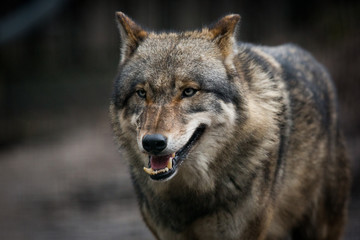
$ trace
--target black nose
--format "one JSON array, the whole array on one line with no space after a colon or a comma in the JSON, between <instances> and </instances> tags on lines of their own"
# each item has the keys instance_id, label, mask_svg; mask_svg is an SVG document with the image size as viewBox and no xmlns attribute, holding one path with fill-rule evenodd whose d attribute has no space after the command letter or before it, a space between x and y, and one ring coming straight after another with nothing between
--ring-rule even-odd
<instances>
[{"instance_id":1,"label":"black nose","mask_svg":"<svg viewBox=\"0 0 360 240\"><path fill-rule=\"evenodd\" d=\"M164 136L160 134L152 134L150 135L146 135L143 137L142 144L144 149L148 152L153 154L157 154L164 150L167 146L167 138Z\"/></svg>"}]
</instances>

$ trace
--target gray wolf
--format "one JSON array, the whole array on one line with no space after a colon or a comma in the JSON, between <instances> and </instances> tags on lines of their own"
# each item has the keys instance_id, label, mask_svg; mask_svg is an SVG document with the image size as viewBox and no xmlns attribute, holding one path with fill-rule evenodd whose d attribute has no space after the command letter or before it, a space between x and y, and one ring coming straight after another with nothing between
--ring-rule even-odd
<instances>
[{"instance_id":1,"label":"gray wolf","mask_svg":"<svg viewBox=\"0 0 360 240\"><path fill-rule=\"evenodd\" d=\"M225 16L213 25L200 30L177 33L158 33L146 31L123 13L116 13L121 38L119 71L115 80L110 112L115 138L125 152L132 179L144 221L157 239L265 239L269 240L282 239L340 239L344 228L349 188L349 167L343 139L339 126L335 88L327 71L309 53L294 45L290 44L274 47L257 46L239 41L237 35L240 16L235 14Z\"/></svg>"}]
</instances>

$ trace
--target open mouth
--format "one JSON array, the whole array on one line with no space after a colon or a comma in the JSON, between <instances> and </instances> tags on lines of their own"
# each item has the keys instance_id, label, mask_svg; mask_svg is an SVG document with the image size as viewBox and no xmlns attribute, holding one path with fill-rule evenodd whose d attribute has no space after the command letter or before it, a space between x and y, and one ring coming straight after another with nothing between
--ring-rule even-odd
<instances>
[{"instance_id":1,"label":"open mouth","mask_svg":"<svg viewBox=\"0 0 360 240\"><path fill-rule=\"evenodd\" d=\"M162 156L158 156L150 155L149 160L148 168L144 166L144 171L149 174L151 179L160 181L162 180L166 180L175 175L178 169L178 168L187 156L189 152L194 145L199 139L204 132L205 128L205 124L201 124L194 132L187 143L178 151L169 155Z\"/></svg>"}]
</instances>

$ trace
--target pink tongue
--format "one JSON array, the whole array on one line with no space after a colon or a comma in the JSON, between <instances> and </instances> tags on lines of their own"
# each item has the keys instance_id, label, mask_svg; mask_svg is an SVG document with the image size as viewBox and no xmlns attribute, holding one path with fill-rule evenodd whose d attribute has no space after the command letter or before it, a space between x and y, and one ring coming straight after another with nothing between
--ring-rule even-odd
<instances>
[{"instance_id":1,"label":"pink tongue","mask_svg":"<svg viewBox=\"0 0 360 240\"><path fill-rule=\"evenodd\" d=\"M157 170L166 168L167 166L167 164L171 156L172 155L167 155L165 156L151 156L150 161L151 167L153 170Z\"/></svg>"}]
</instances>

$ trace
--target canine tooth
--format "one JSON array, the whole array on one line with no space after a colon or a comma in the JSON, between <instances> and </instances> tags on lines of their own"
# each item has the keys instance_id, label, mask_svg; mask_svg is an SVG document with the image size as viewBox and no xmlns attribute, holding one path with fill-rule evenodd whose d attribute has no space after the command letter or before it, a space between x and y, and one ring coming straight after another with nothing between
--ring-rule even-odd
<instances>
[{"instance_id":1,"label":"canine tooth","mask_svg":"<svg viewBox=\"0 0 360 240\"><path fill-rule=\"evenodd\" d=\"M159 173L168 172L170 169L167 167L163 168L165 169L153 170L152 168L148 168L144 167L143 169L147 174L151 175L155 175Z\"/></svg>"},{"instance_id":2,"label":"canine tooth","mask_svg":"<svg viewBox=\"0 0 360 240\"><path fill-rule=\"evenodd\" d=\"M172 158L170 158L167 164L167 168L170 169L172 169Z\"/></svg>"},{"instance_id":3,"label":"canine tooth","mask_svg":"<svg viewBox=\"0 0 360 240\"><path fill-rule=\"evenodd\" d=\"M171 157L172 158L176 157L175 156L175 153L173 153Z\"/></svg>"},{"instance_id":4,"label":"canine tooth","mask_svg":"<svg viewBox=\"0 0 360 240\"><path fill-rule=\"evenodd\" d=\"M152 175L156 174L156 172L153 172L155 171L151 168L148 168L144 167L143 169L147 174Z\"/></svg>"}]
</instances>

